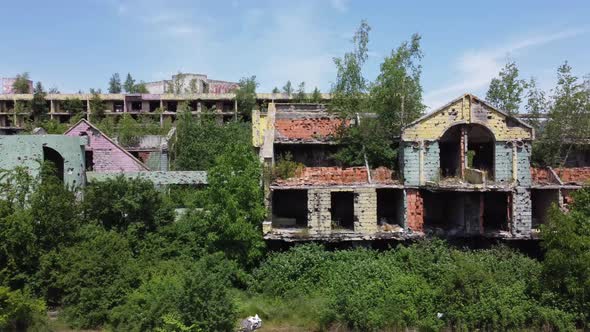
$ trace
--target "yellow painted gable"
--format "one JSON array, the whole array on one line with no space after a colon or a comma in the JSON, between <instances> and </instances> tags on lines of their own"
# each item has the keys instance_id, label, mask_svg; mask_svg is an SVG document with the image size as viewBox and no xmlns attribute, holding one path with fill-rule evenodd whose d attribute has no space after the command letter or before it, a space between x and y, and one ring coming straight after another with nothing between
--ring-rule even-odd
<instances>
[{"instance_id":1,"label":"yellow painted gable","mask_svg":"<svg viewBox=\"0 0 590 332\"><path fill-rule=\"evenodd\" d=\"M407 127L402 134L402 141L438 140L444 134L447 129L457 124L467 124L471 123L484 125L492 131L497 141L524 140L530 140L533 138L532 129L514 119L510 118L474 97L470 95L465 95L442 108L426 116Z\"/></svg>"}]
</instances>

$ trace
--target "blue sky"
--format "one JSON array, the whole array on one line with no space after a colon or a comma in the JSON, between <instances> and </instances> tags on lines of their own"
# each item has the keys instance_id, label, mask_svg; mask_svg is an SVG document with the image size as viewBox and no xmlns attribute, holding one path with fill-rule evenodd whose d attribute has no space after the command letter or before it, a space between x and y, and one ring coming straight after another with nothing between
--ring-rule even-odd
<instances>
[{"instance_id":1,"label":"blue sky","mask_svg":"<svg viewBox=\"0 0 590 332\"><path fill-rule=\"evenodd\" d=\"M370 36L370 55L365 72L368 79L375 79L384 56L415 32L423 35L423 82L425 103L434 108L467 91L484 97L489 81L509 57L517 62L525 79L535 75L543 88L549 89L554 85L556 68L565 60L569 61L578 76L590 73L590 1L404 1L305 0L299 1L227 1L99 0L0 1L0 26L4 39L0 61L0 76L5 77L28 71L33 79L42 81L46 87L56 86L63 92L87 91L90 87L105 89L112 72L131 73L136 79L148 81L163 79L178 71L204 73L213 79L236 80L244 76L255 75L260 83L259 91L265 92L290 80L295 84L304 80L309 90L316 86L327 92L336 75L332 59L350 49L350 39L361 19L367 19L372 29Z\"/></svg>"}]
</instances>

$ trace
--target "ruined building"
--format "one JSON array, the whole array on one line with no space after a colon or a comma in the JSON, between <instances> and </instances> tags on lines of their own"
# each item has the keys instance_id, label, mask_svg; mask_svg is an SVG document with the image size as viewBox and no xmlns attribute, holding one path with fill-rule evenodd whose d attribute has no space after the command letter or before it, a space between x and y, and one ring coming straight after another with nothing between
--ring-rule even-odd
<instances>
[{"instance_id":1,"label":"ruined building","mask_svg":"<svg viewBox=\"0 0 590 332\"><path fill-rule=\"evenodd\" d=\"M385 168L356 167L346 168L337 167L328 157L338 148L333 138L338 126L349 125L317 105L270 104L267 112L253 112L253 142L265 164L269 167L288 153L293 160L304 165L293 177L270 179L266 185L268 218L263 225L265 239L291 241L320 240L332 241L418 238L431 234L458 237L479 237L510 239L535 239L539 225L546 221L547 210L553 203L567 208L570 191L579 189L590 180L590 167L556 169L531 167L530 158L534 132L531 126L496 109L479 98L466 94L406 126L401 135L398 171Z\"/></svg>"},{"instance_id":2,"label":"ruined building","mask_svg":"<svg viewBox=\"0 0 590 332\"><path fill-rule=\"evenodd\" d=\"M105 108L104 112L105 116L119 119L123 114L128 114L135 118L148 117L155 119L162 124L167 120L174 121L178 114L178 108L181 103L186 102L192 113L197 116L203 112L212 112L219 121L230 121L237 118L238 114L237 103L235 93L205 93L171 94L167 93L145 94L99 94L100 99L104 102ZM13 94L0 94L0 134L13 134L24 130L26 123L31 117L30 102L33 98L33 94ZM87 120L91 117L90 100L94 98L92 94L47 94L45 98L49 112L48 117L61 123L68 123L77 112L81 112ZM257 98L257 108L262 109L269 102L289 102L294 97L284 94L258 93ZM81 110L70 109L74 100L83 106ZM325 100L329 99L329 95L325 94L321 96Z\"/></svg>"},{"instance_id":3,"label":"ruined building","mask_svg":"<svg viewBox=\"0 0 590 332\"><path fill-rule=\"evenodd\" d=\"M178 88L182 90L181 93L198 93L221 94L231 93L239 87L238 83L218 80L209 79L206 75L202 74L182 73L171 76L173 77L169 80L165 80L145 83L146 88L150 94L158 94L171 93L175 92L170 89L175 89L175 81L178 85Z\"/></svg>"}]
</instances>

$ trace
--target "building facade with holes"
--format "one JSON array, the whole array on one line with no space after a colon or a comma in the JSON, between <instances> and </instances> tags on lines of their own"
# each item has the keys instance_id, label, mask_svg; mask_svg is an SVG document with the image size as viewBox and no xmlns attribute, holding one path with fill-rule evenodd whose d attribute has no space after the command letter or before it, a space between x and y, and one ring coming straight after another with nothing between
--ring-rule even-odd
<instances>
[{"instance_id":1,"label":"building facade with holes","mask_svg":"<svg viewBox=\"0 0 590 332\"><path fill-rule=\"evenodd\" d=\"M346 123L318 105L270 104L267 113L253 112L253 143L267 169L275 170L286 158L297 163L293 174L278 176L269 170L265 188L268 218L263 225L264 237L269 240L294 241L322 240L331 241L355 241L389 239L413 239L435 234L450 237L481 237L501 239L536 239L540 225L546 221L548 208L554 203L565 208L570 200L570 193L588 184L590 180L590 167L554 169L531 167L531 155L534 131L530 125L495 108L476 96L465 94L404 127L399 143L397 169L373 168L368 163L363 167L339 167L330 157L339 147L335 138L339 128L363 121L361 116Z\"/></svg>"}]
</instances>

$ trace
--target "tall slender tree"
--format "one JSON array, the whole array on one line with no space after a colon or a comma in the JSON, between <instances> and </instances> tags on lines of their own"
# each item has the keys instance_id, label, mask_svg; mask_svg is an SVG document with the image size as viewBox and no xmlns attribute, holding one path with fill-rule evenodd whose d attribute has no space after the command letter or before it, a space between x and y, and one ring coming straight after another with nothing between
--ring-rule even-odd
<instances>
[{"instance_id":1,"label":"tall slender tree","mask_svg":"<svg viewBox=\"0 0 590 332\"><path fill-rule=\"evenodd\" d=\"M29 76L29 72L25 72L21 74L17 74L15 81L13 83L12 87L14 91L14 93L23 94L31 93L30 86L29 82L30 82Z\"/></svg>"},{"instance_id":2,"label":"tall slender tree","mask_svg":"<svg viewBox=\"0 0 590 332\"><path fill-rule=\"evenodd\" d=\"M508 114L513 115L517 114L522 100L523 92L526 86L526 81L522 79L519 79L519 71L515 61L508 61L500 71L498 77L492 79L486 96L486 100L501 110L506 111Z\"/></svg>"},{"instance_id":3,"label":"tall slender tree","mask_svg":"<svg viewBox=\"0 0 590 332\"><path fill-rule=\"evenodd\" d=\"M31 103L31 107L33 115L36 120L43 120L47 113L48 109L46 99L46 92L45 92L41 82L37 82L34 88L33 97Z\"/></svg>"},{"instance_id":4,"label":"tall slender tree","mask_svg":"<svg viewBox=\"0 0 590 332\"><path fill-rule=\"evenodd\" d=\"M410 41L404 41L397 49L392 50L391 55L385 58L380 68L380 73L371 89L371 106L374 112L378 114L381 124L385 125L391 137L400 135L402 126L412 121L420 116L425 109L422 99L422 88L420 80L422 66L420 64L423 54L420 45L421 36L417 34L413 34Z\"/></svg>"},{"instance_id":5,"label":"tall slender tree","mask_svg":"<svg viewBox=\"0 0 590 332\"><path fill-rule=\"evenodd\" d=\"M541 117L546 114L549 105L544 91L538 88L536 78L531 78L527 84L526 101L525 109L529 116L528 122L533 126L538 137L542 133L541 123Z\"/></svg>"},{"instance_id":6,"label":"tall slender tree","mask_svg":"<svg viewBox=\"0 0 590 332\"><path fill-rule=\"evenodd\" d=\"M132 77L130 73L128 73L125 81L123 86L126 93L134 93L135 87L135 81Z\"/></svg>"},{"instance_id":7,"label":"tall slender tree","mask_svg":"<svg viewBox=\"0 0 590 332\"><path fill-rule=\"evenodd\" d=\"M284 85L282 89L283 93L285 93L290 96L291 96L292 92L293 94L293 89L292 84L290 80L288 80L285 85Z\"/></svg>"},{"instance_id":8,"label":"tall slender tree","mask_svg":"<svg viewBox=\"0 0 590 332\"><path fill-rule=\"evenodd\" d=\"M114 73L111 77L109 81L109 90L108 88L109 93L111 93L116 94L121 93L122 89L121 81L119 73Z\"/></svg>"},{"instance_id":9,"label":"tall slender tree","mask_svg":"<svg viewBox=\"0 0 590 332\"><path fill-rule=\"evenodd\" d=\"M296 96L296 101L300 103L304 103L306 100L307 99L305 91L305 82L301 82L298 86L298 88Z\"/></svg>"}]
</instances>

